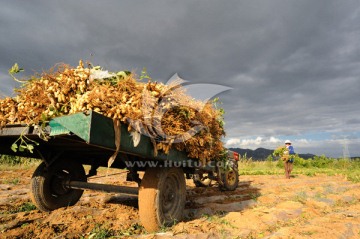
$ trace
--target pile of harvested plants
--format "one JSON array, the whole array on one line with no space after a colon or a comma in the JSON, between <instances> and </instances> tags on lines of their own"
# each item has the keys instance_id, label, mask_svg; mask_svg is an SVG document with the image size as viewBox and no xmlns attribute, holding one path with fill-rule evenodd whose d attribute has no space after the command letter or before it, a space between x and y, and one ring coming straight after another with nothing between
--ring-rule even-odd
<instances>
[{"instance_id":1,"label":"pile of harvested plants","mask_svg":"<svg viewBox=\"0 0 360 239\"><path fill-rule=\"evenodd\" d=\"M147 135L154 139L155 150L160 150L166 153L172 148L180 150L185 150L190 158L199 159L203 162L222 157L224 150L221 140L224 134L222 111L215 108L212 103L198 101L187 95L185 90L176 81L169 85L156 82L147 76L145 79L136 80L136 75L130 72L125 71L110 73L98 67L94 67L90 64L84 65L81 60L76 68L65 64L60 64L46 72L31 77L23 82L21 87L15 90L17 96L0 99L0 128L8 124L16 124L39 125L45 123L54 117L92 110L111 118L127 124L129 131L136 131Z\"/></svg>"}]
</instances>

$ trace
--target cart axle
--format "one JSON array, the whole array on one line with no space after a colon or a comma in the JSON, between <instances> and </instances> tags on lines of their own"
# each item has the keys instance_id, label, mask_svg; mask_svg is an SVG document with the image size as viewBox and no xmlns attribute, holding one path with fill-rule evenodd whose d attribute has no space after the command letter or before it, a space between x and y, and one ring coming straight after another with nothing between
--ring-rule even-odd
<instances>
[{"instance_id":1,"label":"cart axle","mask_svg":"<svg viewBox=\"0 0 360 239\"><path fill-rule=\"evenodd\" d=\"M79 181L68 181L64 183L65 188L76 189L82 189L82 190L86 189L98 191L109 192L119 193L126 194L137 195L138 193L138 188L123 186L114 185L106 184L90 183Z\"/></svg>"}]
</instances>

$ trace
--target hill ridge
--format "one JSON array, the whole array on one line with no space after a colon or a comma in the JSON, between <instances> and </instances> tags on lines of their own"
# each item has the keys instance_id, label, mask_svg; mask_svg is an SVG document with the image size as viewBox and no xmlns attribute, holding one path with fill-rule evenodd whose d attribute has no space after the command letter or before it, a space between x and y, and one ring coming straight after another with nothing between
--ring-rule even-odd
<instances>
[{"instance_id":1,"label":"hill ridge","mask_svg":"<svg viewBox=\"0 0 360 239\"><path fill-rule=\"evenodd\" d=\"M238 153L242 156L245 156L249 158L251 157L254 160L259 160L257 161L265 160L268 156L272 154L274 150L272 150L260 147L254 150L250 149L234 148L230 148L228 149ZM309 154L299 154L300 157L306 159L312 158L317 155L307 153Z\"/></svg>"}]
</instances>

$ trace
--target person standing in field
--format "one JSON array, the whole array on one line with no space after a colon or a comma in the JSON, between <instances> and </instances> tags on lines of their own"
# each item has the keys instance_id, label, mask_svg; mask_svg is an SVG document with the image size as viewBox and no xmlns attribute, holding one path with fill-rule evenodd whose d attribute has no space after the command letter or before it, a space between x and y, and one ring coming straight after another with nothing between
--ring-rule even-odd
<instances>
[{"instance_id":1,"label":"person standing in field","mask_svg":"<svg viewBox=\"0 0 360 239\"><path fill-rule=\"evenodd\" d=\"M284 160L285 173L285 177L288 179L290 179L290 176L293 169L294 157L292 156L296 154L295 153L294 149L290 140L286 140L285 142L285 146L287 150L285 152L287 155L288 153L287 160Z\"/></svg>"}]
</instances>

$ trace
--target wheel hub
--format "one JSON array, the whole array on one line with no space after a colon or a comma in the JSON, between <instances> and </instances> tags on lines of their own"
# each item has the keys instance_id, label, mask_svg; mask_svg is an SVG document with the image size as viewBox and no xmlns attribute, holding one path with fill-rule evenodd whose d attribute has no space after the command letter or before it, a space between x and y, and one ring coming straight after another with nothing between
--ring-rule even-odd
<instances>
[{"instance_id":1,"label":"wheel hub","mask_svg":"<svg viewBox=\"0 0 360 239\"><path fill-rule=\"evenodd\" d=\"M67 171L61 170L63 171L60 171L55 174L54 175L51 181L51 191L56 195L63 195L68 193L71 189L65 186L65 182L71 179L70 175Z\"/></svg>"},{"instance_id":2,"label":"wheel hub","mask_svg":"<svg viewBox=\"0 0 360 239\"><path fill-rule=\"evenodd\" d=\"M227 171L226 179L228 183L228 184L233 185L235 182L236 184L236 175L234 171L232 170L228 172Z\"/></svg>"},{"instance_id":3,"label":"wheel hub","mask_svg":"<svg viewBox=\"0 0 360 239\"><path fill-rule=\"evenodd\" d=\"M165 215L172 215L172 211L175 210L175 209L177 205L177 200L178 194L177 196L178 187L176 179L172 178L174 177L170 177L166 179L167 183L162 193L162 210Z\"/></svg>"}]
</instances>

